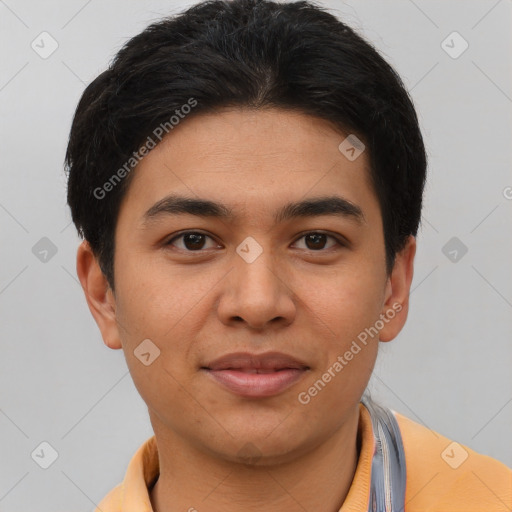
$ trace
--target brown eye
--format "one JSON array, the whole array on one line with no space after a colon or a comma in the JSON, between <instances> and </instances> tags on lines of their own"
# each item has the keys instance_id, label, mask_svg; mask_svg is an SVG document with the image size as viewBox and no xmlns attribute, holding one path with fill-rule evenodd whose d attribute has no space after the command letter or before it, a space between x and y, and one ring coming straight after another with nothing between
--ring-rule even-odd
<instances>
[{"instance_id":1,"label":"brown eye","mask_svg":"<svg viewBox=\"0 0 512 512\"><path fill-rule=\"evenodd\" d=\"M213 240L208 235L198 232L187 232L179 235L168 241L165 245L171 245L183 250L188 251L198 251L205 248L206 240L208 239ZM174 242L181 240L181 243L176 243ZM207 249L212 247L206 247Z\"/></svg>"},{"instance_id":2,"label":"brown eye","mask_svg":"<svg viewBox=\"0 0 512 512\"><path fill-rule=\"evenodd\" d=\"M324 249L328 249L336 245L344 245L333 236L324 233L316 232L312 232L302 236L299 240L305 240L305 249L315 251L319 251ZM334 240L334 243L326 247L328 239Z\"/></svg>"}]
</instances>

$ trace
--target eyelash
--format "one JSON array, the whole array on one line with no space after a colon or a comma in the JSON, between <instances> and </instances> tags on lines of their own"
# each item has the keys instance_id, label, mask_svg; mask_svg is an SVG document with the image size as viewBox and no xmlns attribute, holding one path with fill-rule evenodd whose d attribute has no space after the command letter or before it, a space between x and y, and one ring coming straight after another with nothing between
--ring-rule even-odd
<instances>
[{"instance_id":1,"label":"eyelash","mask_svg":"<svg viewBox=\"0 0 512 512\"><path fill-rule=\"evenodd\" d=\"M333 239L339 247L347 247L348 243L342 239L330 234L319 231L310 231L303 234L298 238L296 239L294 243L309 235L313 234L317 234L324 235L328 238ZM209 238L213 240L213 237L207 234L200 231L185 231L175 236L171 239L164 243L165 246L172 246L173 242L187 235L193 234L202 235ZM317 253L326 252L334 247L328 247L330 248L317 250L309 249L304 249L312 252ZM184 251L190 253L201 253L206 251L201 249L195 251L186 249L176 248L179 250Z\"/></svg>"}]
</instances>

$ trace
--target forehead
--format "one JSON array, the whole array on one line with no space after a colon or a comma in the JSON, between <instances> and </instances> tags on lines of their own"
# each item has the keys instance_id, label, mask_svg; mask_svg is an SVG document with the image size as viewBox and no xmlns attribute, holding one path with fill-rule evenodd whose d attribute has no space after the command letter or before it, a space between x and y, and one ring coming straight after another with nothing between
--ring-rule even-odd
<instances>
[{"instance_id":1,"label":"forehead","mask_svg":"<svg viewBox=\"0 0 512 512\"><path fill-rule=\"evenodd\" d=\"M176 193L189 197L205 198L224 203L249 213L263 212L278 205L310 196L326 196L337 192L354 204L367 202L375 198L369 177L368 158L364 151L352 161L339 149L346 146L347 133L342 133L329 122L306 114L275 109L257 110L234 108L206 114L200 113L185 119L142 159L133 172L132 180L122 204L120 214L127 213L135 220L136 215L140 218L148 209L169 194Z\"/></svg>"},{"instance_id":2,"label":"forehead","mask_svg":"<svg viewBox=\"0 0 512 512\"><path fill-rule=\"evenodd\" d=\"M341 156L339 145L349 134L343 134L329 121L299 112L279 109L267 109L259 110L243 108L226 108L214 113L200 113L185 119L164 138L164 143L159 145L152 153L155 158L167 149L172 149L173 153L179 156L181 163L206 161L210 171L223 170L215 167L216 163L226 166L245 163L236 170L243 170L254 161L260 164L278 164L290 172L294 170L301 171L313 160L317 162L319 167L333 163ZM355 169L365 167L366 161L364 153L358 163L350 166ZM305 165L300 165L303 158Z\"/></svg>"}]
</instances>

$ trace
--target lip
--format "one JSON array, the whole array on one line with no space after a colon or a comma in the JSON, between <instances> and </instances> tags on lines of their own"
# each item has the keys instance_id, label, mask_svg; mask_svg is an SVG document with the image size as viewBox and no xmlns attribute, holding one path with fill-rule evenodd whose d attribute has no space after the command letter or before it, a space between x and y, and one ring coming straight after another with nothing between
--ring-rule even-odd
<instances>
[{"instance_id":1,"label":"lip","mask_svg":"<svg viewBox=\"0 0 512 512\"><path fill-rule=\"evenodd\" d=\"M275 352L268 352L263 354L239 353L229 354L217 359L201 368L218 383L233 393L243 397L258 398L273 396L281 393L302 378L310 368L305 363L283 353Z\"/></svg>"}]
</instances>

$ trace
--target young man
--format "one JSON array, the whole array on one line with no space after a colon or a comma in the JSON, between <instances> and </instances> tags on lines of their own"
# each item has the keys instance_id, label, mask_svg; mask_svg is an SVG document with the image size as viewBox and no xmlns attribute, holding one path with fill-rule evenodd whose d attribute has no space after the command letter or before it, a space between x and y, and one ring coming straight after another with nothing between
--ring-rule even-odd
<instances>
[{"instance_id":1,"label":"young man","mask_svg":"<svg viewBox=\"0 0 512 512\"><path fill-rule=\"evenodd\" d=\"M196 5L180 15L152 25L125 45L109 68L88 86L79 103L71 131L66 160L69 173L68 201L79 233L84 239L77 254L77 272L91 311L109 348L122 349L135 384L146 404L155 434L136 451L123 480L97 506L101 512L336 511L504 511L512 509L512 471L497 460L477 453L401 415L376 405L364 393L377 357L378 343L393 340L406 322L426 168L425 150L414 107L399 77L370 44L326 11L306 2L280 3L254 0L214 1Z\"/></svg>"}]
</instances>

